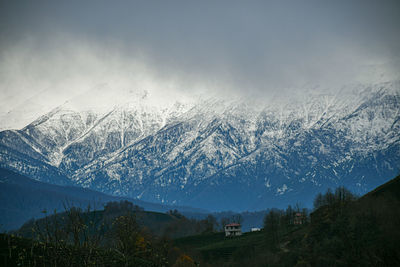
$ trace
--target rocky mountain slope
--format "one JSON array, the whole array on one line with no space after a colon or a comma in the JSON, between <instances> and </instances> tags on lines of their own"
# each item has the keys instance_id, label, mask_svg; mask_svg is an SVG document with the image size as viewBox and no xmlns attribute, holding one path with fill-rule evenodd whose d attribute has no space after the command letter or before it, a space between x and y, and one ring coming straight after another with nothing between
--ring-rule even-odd
<instances>
[{"instance_id":1,"label":"rocky mountain slope","mask_svg":"<svg viewBox=\"0 0 400 267\"><path fill-rule=\"evenodd\" d=\"M305 94L271 98L265 101L229 100L217 98L206 98L188 103L175 103L167 107L160 107L142 97L100 112L82 108L78 110L67 104L59 107L20 130L8 130L0 133L0 167L11 169L39 180L60 184L74 184L111 194L170 204L182 204L214 210L250 210L285 206L290 203L299 202L308 205L316 193L330 187L345 185L355 192L364 193L385 182L387 178L396 176L400 169L400 81L368 85L355 85L337 92L309 92Z\"/></svg>"}]
</instances>

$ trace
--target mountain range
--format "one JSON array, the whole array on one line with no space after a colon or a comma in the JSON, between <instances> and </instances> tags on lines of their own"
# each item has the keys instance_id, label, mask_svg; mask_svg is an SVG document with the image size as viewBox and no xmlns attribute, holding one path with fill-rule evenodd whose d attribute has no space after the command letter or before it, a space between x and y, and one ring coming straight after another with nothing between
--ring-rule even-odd
<instances>
[{"instance_id":1,"label":"mountain range","mask_svg":"<svg viewBox=\"0 0 400 267\"><path fill-rule=\"evenodd\" d=\"M113 195L172 205L186 205L215 211L226 210L258 210L274 207L283 207L297 202L310 207L315 194L328 188L343 185L357 193L362 194L396 176L400 169L400 81L372 84L352 84L340 90L309 90L305 93L272 97L265 100L254 100L235 98L203 97L190 101L175 101L167 105L158 105L147 93L137 94L114 106L98 109L87 106L81 101L70 101L54 109L21 129L0 131L0 167L14 171L40 181L61 185L75 185Z\"/></svg>"}]
</instances>

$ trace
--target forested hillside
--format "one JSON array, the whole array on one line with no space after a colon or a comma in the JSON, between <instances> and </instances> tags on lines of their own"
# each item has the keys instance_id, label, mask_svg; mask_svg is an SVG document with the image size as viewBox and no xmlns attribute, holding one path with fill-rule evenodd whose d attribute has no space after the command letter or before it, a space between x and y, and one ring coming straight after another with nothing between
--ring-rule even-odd
<instances>
[{"instance_id":1,"label":"forested hillside","mask_svg":"<svg viewBox=\"0 0 400 267\"><path fill-rule=\"evenodd\" d=\"M315 198L315 210L308 216L305 212L303 224L293 224L293 217L297 213L291 206L284 210L272 210L265 216L264 227L261 232L247 233L237 238L227 238L217 233L206 236L195 236L178 239L174 242L180 248L208 266L400 266L400 252L398 248L400 236L400 175L392 180L360 198L342 187L319 194Z\"/></svg>"},{"instance_id":2,"label":"forested hillside","mask_svg":"<svg viewBox=\"0 0 400 267\"><path fill-rule=\"evenodd\" d=\"M42 266L46 265L69 266L173 266L229 266L398 266L400 262L400 253L398 248L400 217L400 176L359 198L343 186L315 196L314 210L310 212L297 206L289 206L286 210L272 209L265 216L263 229L258 232L249 232L237 237L225 237L216 218L212 214L201 220L189 219L175 210L164 213L147 212L129 202L112 202L106 205L104 210L97 211L72 208L60 214L53 214L36 221L28 221L15 235L2 235L0 239L0 252L8 266ZM237 221L242 219L237 215ZM67 254L70 260L66 261Z\"/></svg>"}]
</instances>

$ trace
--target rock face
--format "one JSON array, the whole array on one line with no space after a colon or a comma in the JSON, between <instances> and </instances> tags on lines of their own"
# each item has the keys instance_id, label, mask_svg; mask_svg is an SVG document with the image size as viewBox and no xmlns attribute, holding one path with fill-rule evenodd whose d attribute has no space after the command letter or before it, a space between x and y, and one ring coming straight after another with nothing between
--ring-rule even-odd
<instances>
[{"instance_id":1,"label":"rock face","mask_svg":"<svg viewBox=\"0 0 400 267\"><path fill-rule=\"evenodd\" d=\"M38 180L59 184L73 184L116 195L133 197L148 201L180 205L188 205L214 210L250 210L284 206L298 202L309 206L316 193L329 187L344 185L358 193L364 193L394 177L400 170L400 81L370 85L356 85L352 90L346 89L338 93L307 93L298 98L275 98L262 104L238 100L206 99L191 103L176 103L167 108L162 108L139 101L118 106L104 112L96 112L92 110L78 111L64 105L41 117L21 130L8 130L0 133L0 167L8 168Z\"/></svg>"}]
</instances>

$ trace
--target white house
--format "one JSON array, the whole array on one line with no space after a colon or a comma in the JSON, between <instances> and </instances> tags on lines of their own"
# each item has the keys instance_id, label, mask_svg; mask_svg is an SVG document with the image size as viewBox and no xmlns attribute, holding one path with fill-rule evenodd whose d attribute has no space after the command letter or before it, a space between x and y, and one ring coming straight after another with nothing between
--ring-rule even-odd
<instances>
[{"instance_id":1,"label":"white house","mask_svg":"<svg viewBox=\"0 0 400 267\"><path fill-rule=\"evenodd\" d=\"M238 236L242 235L241 226L240 224L236 223L230 223L232 224L227 224L225 227L225 236Z\"/></svg>"},{"instance_id":2,"label":"white house","mask_svg":"<svg viewBox=\"0 0 400 267\"><path fill-rule=\"evenodd\" d=\"M253 227L252 229L251 227L251 232L256 232L261 231L261 229L257 227Z\"/></svg>"}]
</instances>

